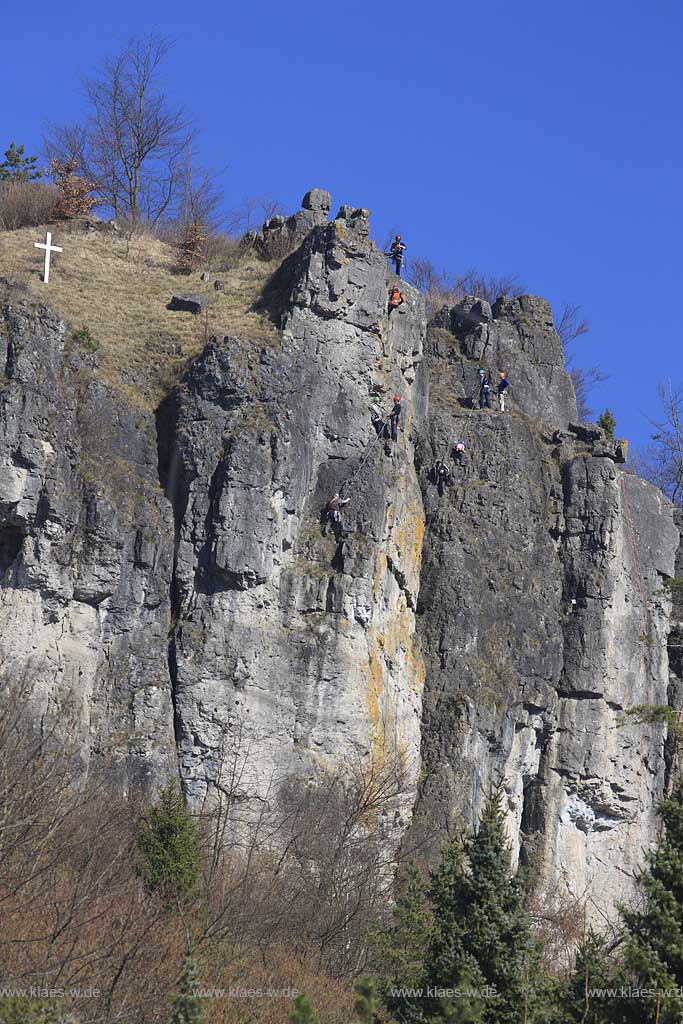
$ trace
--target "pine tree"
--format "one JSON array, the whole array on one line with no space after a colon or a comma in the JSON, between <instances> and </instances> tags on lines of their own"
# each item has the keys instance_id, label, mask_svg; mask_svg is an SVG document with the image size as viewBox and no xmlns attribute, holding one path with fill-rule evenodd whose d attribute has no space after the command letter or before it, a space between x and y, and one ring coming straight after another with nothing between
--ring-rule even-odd
<instances>
[{"instance_id":1,"label":"pine tree","mask_svg":"<svg viewBox=\"0 0 683 1024\"><path fill-rule=\"evenodd\" d=\"M607 407L598 419L598 425L604 432L607 439L613 440L615 435L616 423L615 418L610 410Z\"/></svg>"},{"instance_id":2,"label":"pine tree","mask_svg":"<svg viewBox=\"0 0 683 1024\"><path fill-rule=\"evenodd\" d=\"M392 924L376 938L374 945L379 964L380 988L383 1003L390 1012L403 1022L418 1022L424 1020L420 1007L420 999L397 994L397 990L420 990L425 984L425 961L431 938L432 916L428 901L425 882L416 864L411 861L397 878L397 890Z\"/></svg>"},{"instance_id":3,"label":"pine tree","mask_svg":"<svg viewBox=\"0 0 683 1024\"><path fill-rule=\"evenodd\" d=\"M24 155L25 149L24 145L17 146L13 141L5 152L5 161L0 164L0 180L7 180L22 183L30 182L41 177L43 172L37 168L38 157L28 157Z\"/></svg>"},{"instance_id":4,"label":"pine tree","mask_svg":"<svg viewBox=\"0 0 683 1024\"><path fill-rule=\"evenodd\" d=\"M203 1024L204 1018L201 999L196 993L198 985L196 962L188 955L183 961L177 995L174 1000L173 1014L171 1020L171 1024Z\"/></svg>"},{"instance_id":5,"label":"pine tree","mask_svg":"<svg viewBox=\"0 0 683 1024\"><path fill-rule=\"evenodd\" d=\"M318 1024L318 1020L306 996L300 993L295 999L293 1003L293 1008L289 1018L290 1024Z\"/></svg>"},{"instance_id":6,"label":"pine tree","mask_svg":"<svg viewBox=\"0 0 683 1024\"><path fill-rule=\"evenodd\" d=\"M524 910L522 890L518 879L512 874L501 793L499 789L488 799L477 832L462 843L451 843L446 849L440 865L433 877L431 897L435 918L435 928L428 959L427 973L430 984L436 989L462 989L473 994L468 998L481 1000L480 1021L490 1024L529 1024L536 1019L539 996L536 976L539 960L539 950L532 936L529 922ZM430 1010L436 1020L443 1007L433 1003Z\"/></svg>"},{"instance_id":7,"label":"pine tree","mask_svg":"<svg viewBox=\"0 0 683 1024\"><path fill-rule=\"evenodd\" d=\"M595 933L591 930L578 948L574 969L568 981L560 1018L564 1024L610 1024L623 1019L620 992L625 980L621 966L610 958L604 937ZM611 989L613 994L608 994Z\"/></svg>"},{"instance_id":8,"label":"pine tree","mask_svg":"<svg viewBox=\"0 0 683 1024\"><path fill-rule=\"evenodd\" d=\"M360 1024L376 1024L380 1007L380 1000L375 982L371 979L366 978L359 981L355 984L354 991L357 997L354 1006L355 1013Z\"/></svg>"},{"instance_id":9,"label":"pine tree","mask_svg":"<svg viewBox=\"0 0 683 1024\"><path fill-rule=\"evenodd\" d=\"M683 998L676 993L683 988L683 780L679 779L671 796L660 804L659 811L663 820L664 830L654 851L648 853L645 868L637 878L638 887L644 899L644 910L621 910L628 933L625 950L625 963L635 988L656 989L659 995L631 1007L632 1018L641 1024L658 1019L660 1024L683 1020Z\"/></svg>"},{"instance_id":10,"label":"pine tree","mask_svg":"<svg viewBox=\"0 0 683 1024\"><path fill-rule=\"evenodd\" d=\"M151 811L142 826L138 838L138 846L142 855L139 872L149 892L158 892L164 898L186 898L193 892L200 874L200 864L197 826L191 816L177 787L172 784L162 791L159 802Z\"/></svg>"}]
</instances>

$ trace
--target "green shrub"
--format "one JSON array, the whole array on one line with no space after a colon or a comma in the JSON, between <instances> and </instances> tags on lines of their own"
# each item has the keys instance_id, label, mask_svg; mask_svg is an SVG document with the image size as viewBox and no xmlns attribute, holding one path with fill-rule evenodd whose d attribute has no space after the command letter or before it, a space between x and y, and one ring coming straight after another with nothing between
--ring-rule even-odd
<instances>
[{"instance_id":1,"label":"green shrub","mask_svg":"<svg viewBox=\"0 0 683 1024\"><path fill-rule=\"evenodd\" d=\"M138 846L141 856L138 871L148 891L169 898L186 899L195 890L200 874L198 830L176 785L171 784L162 791L158 804L152 809L141 827L138 837Z\"/></svg>"},{"instance_id":2,"label":"green shrub","mask_svg":"<svg viewBox=\"0 0 683 1024\"><path fill-rule=\"evenodd\" d=\"M292 1012L289 1018L290 1024L318 1024L318 1020L306 996L300 993L294 1001Z\"/></svg>"},{"instance_id":3,"label":"green shrub","mask_svg":"<svg viewBox=\"0 0 683 1024\"><path fill-rule=\"evenodd\" d=\"M174 1000L174 1006L171 1024L203 1024L204 1020L201 997L196 994L198 983L196 964L192 958L188 956L183 961L178 992Z\"/></svg>"},{"instance_id":4,"label":"green shrub","mask_svg":"<svg viewBox=\"0 0 683 1024\"><path fill-rule=\"evenodd\" d=\"M82 348L90 352L95 352L98 350L99 346L97 342L93 337L89 328L87 325L83 325L72 333L72 339Z\"/></svg>"},{"instance_id":5,"label":"green shrub","mask_svg":"<svg viewBox=\"0 0 683 1024\"><path fill-rule=\"evenodd\" d=\"M598 420L598 425L604 432L607 439L613 440L615 436L616 421L611 411L607 408L600 416Z\"/></svg>"}]
</instances>

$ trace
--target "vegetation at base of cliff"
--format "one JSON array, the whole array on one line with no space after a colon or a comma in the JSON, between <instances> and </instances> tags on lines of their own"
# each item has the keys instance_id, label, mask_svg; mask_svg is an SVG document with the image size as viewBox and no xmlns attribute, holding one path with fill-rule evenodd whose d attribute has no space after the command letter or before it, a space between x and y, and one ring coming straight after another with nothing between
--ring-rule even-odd
<instances>
[{"instance_id":1,"label":"vegetation at base of cliff","mask_svg":"<svg viewBox=\"0 0 683 1024\"><path fill-rule=\"evenodd\" d=\"M182 901L190 896L197 885L201 868L199 854L199 837L196 825L186 807L178 786L171 784L161 791L159 800L140 825L138 837L138 847L141 855L138 870L148 892L158 894L167 899Z\"/></svg>"},{"instance_id":2,"label":"vegetation at base of cliff","mask_svg":"<svg viewBox=\"0 0 683 1024\"><path fill-rule=\"evenodd\" d=\"M281 789L278 812L265 803L257 818L242 814L243 763L225 761L224 785L211 809L191 815L176 787L170 786L148 805L140 794L114 799L104 779L83 783L79 761L54 732L40 737L25 729L20 715L27 694L17 691L0 709L0 886L3 899L3 927L0 937L0 989L15 991L0 998L0 1019L11 1024L78 1024L127 1020L148 1024L163 1018L177 1024L280 1024L284 1020L324 1024L519 1024L647 1024L681 1019L683 974L683 788L679 782L660 810L665 827L638 880L639 894L632 906L623 908L620 928L605 937L585 930L584 907L576 907L569 927L560 912L543 922L524 892L524 878L513 870L507 838L504 790L491 794L476 830L453 835L430 874L417 854L386 852L386 825L407 778L400 763L360 766L350 779L331 775L307 783L292 779ZM77 731L65 708L64 734ZM553 952L563 944L576 960Z\"/></svg>"}]
</instances>

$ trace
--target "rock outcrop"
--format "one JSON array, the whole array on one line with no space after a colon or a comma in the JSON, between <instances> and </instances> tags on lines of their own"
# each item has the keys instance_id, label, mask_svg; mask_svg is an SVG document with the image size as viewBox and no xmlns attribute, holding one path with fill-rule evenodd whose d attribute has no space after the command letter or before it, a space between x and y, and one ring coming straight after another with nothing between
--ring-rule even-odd
<instances>
[{"instance_id":1,"label":"rock outcrop","mask_svg":"<svg viewBox=\"0 0 683 1024\"><path fill-rule=\"evenodd\" d=\"M56 720L58 731L77 741L84 764L107 773L119 788L156 785L175 769L172 699L166 651L172 569L172 515L158 482L155 422L153 415L121 403L96 373L93 361L65 342L65 325L49 310L13 300L5 304L0 335L0 354L5 371L0 396L0 540L2 584L0 595L0 664L10 699L27 700L33 720L46 732Z\"/></svg>"},{"instance_id":2,"label":"rock outcrop","mask_svg":"<svg viewBox=\"0 0 683 1024\"><path fill-rule=\"evenodd\" d=\"M368 211L345 207L329 222L330 195L313 189L293 218L271 220L257 238L264 253L289 252L262 295L262 312L278 326L270 341L231 336L213 338L156 411L127 400L98 374L97 355L77 350L54 313L11 295L4 306L0 334L5 371L0 394L0 652L5 680L22 681L31 718L44 730L57 721L75 737L85 767L104 769L117 788L151 787L178 771L195 808L228 786L241 809L276 804L283 784L361 765L401 766L406 780L391 813L395 835L436 850L447 827L475 821L489 787L499 780L506 788L512 846L546 900L582 900L609 914L656 834L655 806L677 751L663 724L641 725L624 713L638 703L682 705L680 567L674 566L679 536L670 505L658 491L622 469L626 448L577 418L575 397L547 302L532 296L488 302L471 296L440 312L427 332L422 296L402 283L407 302L389 314L387 258L370 241ZM369 421L370 395L379 393L384 410L400 394L404 426L396 445L376 436ZM479 369L507 372L512 385L506 412L476 408ZM454 443L466 442L465 467L453 466L453 483L440 497L430 474L437 457L451 463ZM324 505L348 484L341 524L326 521Z\"/></svg>"},{"instance_id":3,"label":"rock outcrop","mask_svg":"<svg viewBox=\"0 0 683 1024\"><path fill-rule=\"evenodd\" d=\"M419 756L422 663L413 638L420 568L423 510L413 466L412 434L422 428L425 401L419 379L424 333L424 300L410 288L407 301L388 323L385 258L370 243L367 212L345 208L331 224L316 228L277 273L265 298L281 330L280 348L252 347L236 338L215 339L169 399L161 421L163 477L177 519L172 659L181 770L190 798L200 802L239 758L242 799L261 797L274 785L295 774L402 754L415 780ZM356 469L369 441L369 396L376 387L402 396L406 429L391 459L376 445L349 495L341 538L322 533L321 509ZM385 325L382 338L368 328L380 321Z\"/></svg>"},{"instance_id":4,"label":"rock outcrop","mask_svg":"<svg viewBox=\"0 0 683 1024\"><path fill-rule=\"evenodd\" d=\"M494 779L507 789L513 849L533 868L541 890L556 900L585 899L601 913L612 909L656 832L654 808L664 786L662 726L623 724L625 708L667 702L668 601L661 582L672 575L677 536L670 505L656 489L619 469L623 456L618 442L607 442L599 427L570 424L576 409L544 302L524 298L494 305L503 320L480 320L494 347L483 349L472 326L473 299L439 317L452 331L434 330L429 435L417 450L427 518L418 618L427 668L423 729L423 774L414 827L427 836L439 816L472 823ZM512 415L467 410L476 385L477 363L507 371L514 384ZM464 471L456 467L448 500L440 499L429 479L428 468L460 437L470 450Z\"/></svg>"}]
</instances>

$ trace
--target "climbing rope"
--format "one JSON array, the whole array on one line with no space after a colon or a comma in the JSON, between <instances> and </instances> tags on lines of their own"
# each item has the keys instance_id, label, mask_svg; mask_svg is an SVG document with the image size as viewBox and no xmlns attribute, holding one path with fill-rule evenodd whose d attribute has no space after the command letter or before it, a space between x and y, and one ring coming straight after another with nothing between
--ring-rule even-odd
<instances>
[{"instance_id":1,"label":"climbing rope","mask_svg":"<svg viewBox=\"0 0 683 1024\"><path fill-rule=\"evenodd\" d=\"M639 555L637 541L634 528L623 473L620 480L623 499L623 504L629 537L636 569L636 580L643 611L643 642L645 646L645 660L648 682L648 704L651 703L651 678L650 645L653 641L651 634L651 624L649 604L646 599L643 584L643 575Z\"/></svg>"},{"instance_id":2,"label":"climbing rope","mask_svg":"<svg viewBox=\"0 0 683 1024\"><path fill-rule=\"evenodd\" d=\"M367 445L361 458L359 464L354 472L342 485L339 490L340 499L348 491L359 475L366 464L377 442L383 438L385 428L389 419L389 413L381 420L381 427L377 433L376 437L372 438Z\"/></svg>"}]
</instances>

